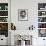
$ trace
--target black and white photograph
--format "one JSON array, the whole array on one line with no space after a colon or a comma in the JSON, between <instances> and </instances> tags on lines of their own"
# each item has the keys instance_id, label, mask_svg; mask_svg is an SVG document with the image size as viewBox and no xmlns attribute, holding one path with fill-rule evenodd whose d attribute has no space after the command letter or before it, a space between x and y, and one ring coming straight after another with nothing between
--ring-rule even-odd
<instances>
[{"instance_id":1,"label":"black and white photograph","mask_svg":"<svg viewBox=\"0 0 46 46\"><path fill-rule=\"evenodd\" d=\"M27 21L28 19L28 9L18 9L18 20L21 21Z\"/></svg>"}]
</instances>

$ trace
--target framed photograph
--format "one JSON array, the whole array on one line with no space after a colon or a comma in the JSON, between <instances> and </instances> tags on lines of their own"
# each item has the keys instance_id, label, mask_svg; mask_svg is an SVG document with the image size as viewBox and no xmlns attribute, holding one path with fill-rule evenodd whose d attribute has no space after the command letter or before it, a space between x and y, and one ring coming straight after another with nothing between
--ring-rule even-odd
<instances>
[{"instance_id":1,"label":"framed photograph","mask_svg":"<svg viewBox=\"0 0 46 46\"><path fill-rule=\"evenodd\" d=\"M18 9L18 20L21 21L27 21L28 19L28 9Z\"/></svg>"}]
</instances>

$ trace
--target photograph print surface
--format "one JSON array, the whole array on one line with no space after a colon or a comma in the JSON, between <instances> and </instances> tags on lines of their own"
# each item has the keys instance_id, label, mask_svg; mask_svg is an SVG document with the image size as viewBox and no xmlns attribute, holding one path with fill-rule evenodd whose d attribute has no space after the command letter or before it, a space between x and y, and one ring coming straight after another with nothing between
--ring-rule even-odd
<instances>
[{"instance_id":1,"label":"photograph print surface","mask_svg":"<svg viewBox=\"0 0 46 46\"><path fill-rule=\"evenodd\" d=\"M18 9L18 20L21 21L27 21L28 19L28 9Z\"/></svg>"}]
</instances>

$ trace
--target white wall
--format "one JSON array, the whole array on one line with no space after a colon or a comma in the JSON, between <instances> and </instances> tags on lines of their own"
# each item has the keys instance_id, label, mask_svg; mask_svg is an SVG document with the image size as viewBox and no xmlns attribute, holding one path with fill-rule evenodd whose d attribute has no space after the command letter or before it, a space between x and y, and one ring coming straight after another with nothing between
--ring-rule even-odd
<instances>
[{"instance_id":1,"label":"white wall","mask_svg":"<svg viewBox=\"0 0 46 46\"><path fill-rule=\"evenodd\" d=\"M29 27L30 26L33 24L33 26L34 24L36 28L37 26L36 27L37 23L36 25L37 21L37 2L30 0L12 0L11 5L11 13L12 17L11 18L13 23L14 21L15 26L16 24L16 29L19 30L27 30ZM28 9L28 21L18 21L18 9ZM33 3L32 4L32 2L33 2Z\"/></svg>"},{"instance_id":2,"label":"white wall","mask_svg":"<svg viewBox=\"0 0 46 46\"><path fill-rule=\"evenodd\" d=\"M11 22L12 22L16 25L16 29L19 30L26 30L30 27L28 26L34 25L36 30L38 26L37 22L38 24L38 17L37 19L38 13L38 3L41 3L39 2L44 3L46 2L46 0L11 0ZM28 21L18 21L18 9L28 9Z\"/></svg>"},{"instance_id":3,"label":"white wall","mask_svg":"<svg viewBox=\"0 0 46 46\"><path fill-rule=\"evenodd\" d=\"M12 22L16 25L16 29L18 29L15 31L21 32L18 30L23 30L23 32L28 29L28 27L32 25L33 24L35 26L35 30L33 30L37 33L35 34L33 33L35 37L37 34L38 37L38 29L37 31L38 23L38 17L37 19L38 15L38 3L46 3L46 0L11 0L11 22ZM28 9L28 21L18 21L18 9ZM36 37L37 38L33 38L33 46L41 46L37 43L42 43L43 45L43 40L40 40L43 38L40 38ZM37 39L37 40L36 41L36 39Z\"/></svg>"}]
</instances>

